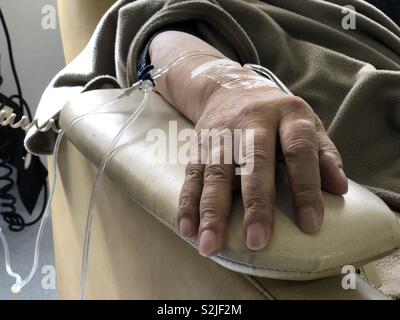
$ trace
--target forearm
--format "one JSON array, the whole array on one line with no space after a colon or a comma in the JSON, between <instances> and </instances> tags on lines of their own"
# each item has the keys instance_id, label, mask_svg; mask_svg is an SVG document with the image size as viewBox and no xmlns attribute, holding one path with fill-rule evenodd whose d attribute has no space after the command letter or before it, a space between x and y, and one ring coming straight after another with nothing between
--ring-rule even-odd
<instances>
[{"instance_id":1,"label":"forearm","mask_svg":"<svg viewBox=\"0 0 400 320\"><path fill-rule=\"evenodd\" d=\"M200 65L217 58L210 56L203 56L189 59L173 68L165 75L158 79L156 89L166 100L195 124L203 112L206 104L204 100L210 97L217 87L215 83L211 82L206 77L198 77L191 80L191 72ZM222 58L223 54L202 40L194 36L182 32L172 31L166 31L156 36L151 43L149 52L152 64L159 68L164 66L185 53L199 51L205 51L217 54Z\"/></svg>"}]
</instances>

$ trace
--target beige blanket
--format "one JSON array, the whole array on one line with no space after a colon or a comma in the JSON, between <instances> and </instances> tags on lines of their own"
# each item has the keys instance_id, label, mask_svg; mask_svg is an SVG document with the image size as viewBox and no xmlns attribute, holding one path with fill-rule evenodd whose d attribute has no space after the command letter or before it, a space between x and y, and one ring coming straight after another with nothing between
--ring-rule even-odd
<instances>
[{"instance_id":1,"label":"beige blanket","mask_svg":"<svg viewBox=\"0 0 400 320\"><path fill-rule=\"evenodd\" d=\"M280 77L295 94L305 98L321 118L343 157L346 172L350 178L366 186L381 197L393 210L400 211L400 28L382 13L364 1L356 0L304 0L300 1L286 0L259 1L255 0L143 0L139 1L119 0L105 15L87 47L79 57L56 76L45 93L38 108L39 119L61 108L66 100L83 89L91 81L90 87L95 87L97 77L103 75L115 77L123 88L137 81L135 69L137 57L144 44L153 33L177 21L196 21L197 31L209 42L229 57L244 63L257 63L268 67ZM47 135L37 135L33 131L28 134L26 145L34 153L51 153L54 137ZM342 12L344 5L352 5L357 13ZM355 29L344 29L343 25L352 27L354 22Z\"/></svg>"}]
</instances>

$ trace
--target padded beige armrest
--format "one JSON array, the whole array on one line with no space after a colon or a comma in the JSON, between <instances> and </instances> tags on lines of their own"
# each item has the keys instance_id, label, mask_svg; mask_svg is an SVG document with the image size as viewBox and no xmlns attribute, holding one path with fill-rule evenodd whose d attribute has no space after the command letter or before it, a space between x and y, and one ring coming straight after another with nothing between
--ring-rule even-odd
<instances>
[{"instance_id":1,"label":"padded beige armrest","mask_svg":"<svg viewBox=\"0 0 400 320\"><path fill-rule=\"evenodd\" d=\"M296 280L310 280L340 273L342 266L348 264L359 266L388 254L400 246L400 229L399 222L393 212L376 196L354 182L350 181L348 194L342 197L324 193L326 208L325 220L319 234L308 235L301 232L293 222L290 195L284 175L280 172L278 176L277 199L275 207L276 223L272 243L262 251L252 252L246 248L242 236L242 221L243 211L240 195L236 196L229 224L229 235L227 249L213 260L229 269L239 272L269 278ZM179 193L184 179L184 164L173 165L162 163L152 151L151 142L146 142L146 135L149 129L159 128L168 134L169 120L177 121L178 129L189 128L193 126L158 95L153 93L147 108L138 120L121 140L119 149L112 159L106 174L119 185L139 204L168 228L175 232L175 219L177 214ZM112 139L142 98L143 93L137 91L128 97L124 96L103 109L109 113L93 115L77 124L66 136L92 163L98 164ZM62 127L81 114L119 95L120 89L90 91L80 95L65 106L61 114L60 122ZM196 245L195 239L191 239L191 244Z\"/></svg>"}]
</instances>

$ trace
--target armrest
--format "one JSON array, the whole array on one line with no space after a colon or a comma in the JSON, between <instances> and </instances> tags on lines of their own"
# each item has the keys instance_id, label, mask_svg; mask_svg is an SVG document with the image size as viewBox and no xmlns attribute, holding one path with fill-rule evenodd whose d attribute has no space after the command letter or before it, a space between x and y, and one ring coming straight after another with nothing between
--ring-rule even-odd
<instances>
[{"instance_id":1,"label":"armrest","mask_svg":"<svg viewBox=\"0 0 400 320\"><path fill-rule=\"evenodd\" d=\"M386 255L400 247L400 226L397 218L381 199L354 182L349 181L349 193L342 197L324 193L326 208L325 220L319 233L312 235L303 234L295 225L292 215L290 192L282 169L277 175L277 199L275 207L276 223L272 243L262 251L254 252L247 249L242 238L242 221L243 211L240 195L235 197L229 224L228 244L226 250L212 259L223 266L234 271L262 277L292 280L309 280L339 274L343 265L351 264L357 267ZM179 193L184 179L184 165L162 163L151 147L152 143L145 139L149 129L159 128L168 134L169 121L176 121L178 129L191 128L192 124L181 115L158 94L152 93L149 104L138 120L121 140L118 149L110 162L106 174L128 194L135 201L173 232L175 232L175 218L177 214ZM98 165L112 139L142 98L143 92L137 91L129 96L122 97L107 106L101 114L92 115L78 123L66 136L91 162ZM60 123L62 127L81 114L103 103L111 100L122 92L118 89L88 91L70 101L61 112ZM196 247L196 239L189 239L190 243Z\"/></svg>"}]
</instances>

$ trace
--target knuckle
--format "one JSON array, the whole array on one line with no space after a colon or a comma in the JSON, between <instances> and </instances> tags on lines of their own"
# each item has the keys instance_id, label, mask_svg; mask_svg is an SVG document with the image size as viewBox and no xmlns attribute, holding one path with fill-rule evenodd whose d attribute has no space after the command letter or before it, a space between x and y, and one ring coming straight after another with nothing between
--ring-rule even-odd
<instances>
[{"instance_id":1,"label":"knuckle","mask_svg":"<svg viewBox=\"0 0 400 320\"><path fill-rule=\"evenodd\" d=\"M307 157L308 158L316 155L317 148L316 144L312 139L305 137L297 137L299 138L292 139L286 142L282 148L285 158L289 160L295 160L301 158Z\"/></svg>"},{"instance_id":2,"label":"knuckle","mask_svg":"<svg viewBox=\"0 0 400 320\"><path fill-rule=\"evenodd\" d=\"M297 112L308 113L313 110L309 110L311 109L305 100L300 97L296 96L292 96L288 95L283 97L282 98L279 104L279 106L286 114L297 113Z\"/></svg>"},{"instance_id":3,"label":"knuckle","mask_svg":"<svg viewBox=\"0 0 400 320\"><path fill-rule=\"evenodd\" d=\"M336 147L333 143L328 137L324 137L320 143L319 155L320 159L328 159L332 161L337 162L342 165L342 158L339 152Z\"/></svg>"},{"instance_id":4,"label":"knuckle","mask_svg":"<svg viewBox=\"0 0 400 320\"><path fill-rule=\"evenodd\" d=\"M273 160L275 156L274 151L271 151L271 145L275 148L275 141L270 141L271 134L269 130L265 128L257 128L254 132L254 138L247 140L243 146L243 152L246 158L250 158L257 162L261 163L265 163Z\"/></svg>"},{"instance_id":5,"label":"knuckle","mask_svg":"<svg viewBox=\"0 0 400 320\"><path fill-rule=\"evenodd\" d=\"M194 207L196 202L193 196L189 194L181 194L179 201L179 208L183 211L187 210L185 209L190 209Z\"/></svg>"},{"instance_id":6,"label":"knuckle","mask_svg":"<svg viewBox=\"0 0 400 320\"><path fill-rule=\"evenodd\" d=\"M272 205L271 204L272 202L263 197L253 197L255 198L250 198L245 200L244 202L244 206L246 210L246 213L252 215L259 214L266 211L271 209Z\"/></svg>"},{"instance_id":7,"label":"knuckle","mask_svg":"<svg viewBox=\"0 0 400 320\"><path fill-rule=\"evenodd\" d=\"M244 225L248 225L256 221L260 222L264 224L273 224L272 205L272 201L270 201L265 198L253 198L245 201L245 210Z\"/></svg>"},{"instance_id":8,"label":"knuckle","mask_svg":"<svg viewBox=\"0 0 400 320\"><path fill-rule=\"evenodd\" d=\"M262 126L264 127L258 127L254 129L253 128L254 140L257 142L259 142L259 144L262 144L269 140L271 133L271 129L266 128L268 127Z\"/></svg>"},{"instance_id":9,"label":"knuckle","mask_svg":"<svg viewBox=\"0 0 400 320\"><path fill-rule=\"evenodd\" d=\"M185 173L186 179L189 180L195 180L202 181L203 179L203 172L200 166L194 165L188 165L186 168Z\"/></svg>"},{"instance_id":10,"label":"knuckle","mask_svg":"<svg viewBox=\"0 0 400 320\"><path fill-rule=\"evenodd\" d=\"M305 132L315 131L315 123L312 121L308 119L299 119L295 121L292 126L294 131Z\"/></svg>"},{"instance_id":11,"label":"knuckle","mask_svg":"<svg viewBox=\"0 0 400 320\"><path fill-rule=\"evenodd\" d=\"M254 150L253 152L255 161L260 163L262 164L270 161L274 158L274 154L271 153L273 152L268 152L265 147L263 148L254 148Z\"/></svg>"},{"instance_id":12,"label":"knuckle","mask_svg":"<svg viewBox=\"0 0 400 320\"><path fill-rule=\"evenodd\" d=\"M286 100L287 98L287 103L292 105L295 106L302 107L307 104L305 101L305 100L298 96L289 96L291 95L285 97Z\"/></svg>"},{"instance_id":13,"label":"knuckle","mask_svg":"<svg viewBox=\"0 0 400 320\"><path fill-rule=\"evenodd\" d=\"M231 176L230 172L226 167L219 165L209 165L208 167L207 165L204 175L204 181L207 182L228 182L231 180Z\"/></svg>"},{"instance_id":14,"label":"knuckle","mask_svg":"<svg viewBox=\"0 0 400 320\"><path fill-rule=\"evenodd\" d=\"M238 115L239 123L240 123L245 126L250 126L259 119L262 119L264 114L265 114L265 108L263 105L259 104L247 104L249 105L243 107L238 111Z\"/></svg>"},{"instance_id":15,"label":"knuckle","mask_svg":"<svg viewBox=\"0 0 400 320\"><path fill-rule=\"evenodd\" d=\"M205 229L212 228L217 228L222 226L225 222L225 218L223 215L219 214L217 210L215 208L205 205L207 206L202 206L200 212L200 216L201 228Z\"/></svg>"},{"instance_id":16,"label":"knuckle","mask_svg":"<svg viewBox=\"0 0 400 320\"><path fill-rule=\"evenodd\" d=\"M341 161L341 156L337 149L333 146L323 146L325 147L321 147L320 152L321 150L322 156L327 156L331 158L336 159Z\"/></svg>"}]
</instances>

